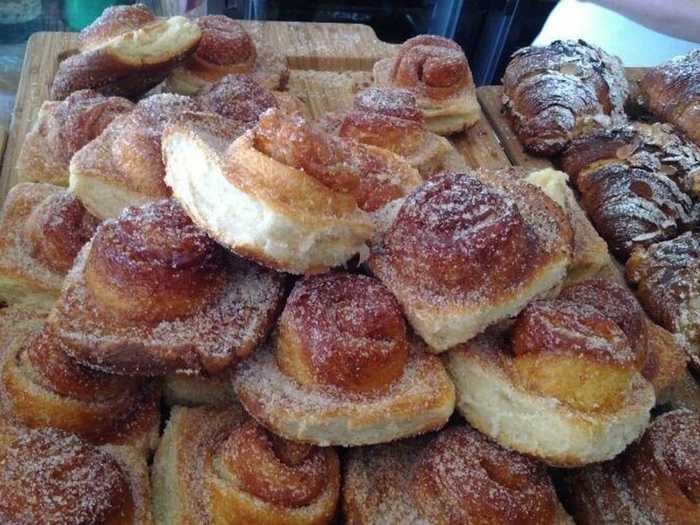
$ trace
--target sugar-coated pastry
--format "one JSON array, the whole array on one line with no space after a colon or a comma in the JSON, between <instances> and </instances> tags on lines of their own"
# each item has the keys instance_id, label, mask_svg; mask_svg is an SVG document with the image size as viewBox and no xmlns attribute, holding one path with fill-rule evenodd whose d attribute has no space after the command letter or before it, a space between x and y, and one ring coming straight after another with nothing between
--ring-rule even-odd
<instances>
[{"instance_id":1,"label":"sugar-coated pastry","mask_svg":"<svg viewBox=\"0 0 700 525\"><path fill-rule=\"evenodd\" d=\"M640 440L631 445L621 456L609 462L590 466L567 473L565 477L566 492L577 523L581 525L634 525L638 524L671 525L700 525L700 414L687 410L676 410L662 415L653 421Z\"/></svg>"},{"instance_id":2,"label":"sugar-coated pastry","mask_svg":"<svg viewBox=\"0 0 700 525\"><path fill-rule=\"evenodd\" d=\"M503 84L504 111L511 121L514 131L524 148L530 153L548 156L559 154L575 136L588 130L626 122L624 105L629 93L629 86L620 59L608 54L601 49L580 40L557 40L545 46L533 46L522 48L514 53L504 73Z\"/></svg>"},{"instance_id":3,"label":"sugar-coated pastry","mask_svg":"<svg viewBox=\"0 0 700 525\"><path fill-rule=\"evenodd\" d=\"M91 237L99 222L82 205L76 197L60 187L43 183L19 183L8 193L0 219L0 300L9 304L22 303L50 308L59 295L64 278L80 249Z\"/></svg>"},{"instance_id":4,"label":"sugar-coated pastry","mask_svg":"<svg viewBox=\"0 0 700 525\"><path fill-rule=\"evenodd\" d=\"M250 25L245 27L240 23L225 16L210 15L197 18L196 23L202 33L202 37L193 55L182 65L173 70L167 79L166 86L171 91L186 95L193 95L202 88L228 74L249 75L268 89L286 90L289 74L286 57L279 55L263 37L261 27Z\"/></svg>"},{"instance_id":5,"label":"sugar-coated pastry","mask_svg":"<svg viewBox=\"0 0 700 525\"><path fill-rule=\"evenodd\" d=\"M138 208L129 208L116 219L105 221L79 255L50 318L51 327L71 356L81 363L100 370L126 375L160 375L167 372L184 371L217 373L249 354L265 337L281 300L284 282L283 276L263 269L229 254L194 225L173 200L163 200Z\"/></svg>"},{"instance_id":6,"label":"sugar-coated pastry","mask_svg":"<svg viewBox=\"0 0 700 525\"><path fill-rule=\"evenodd\" d=\"M341 483L339 459L333 448L321 448L288 441L269 432L247 416L240 406L235 404L224 408L174 408L155 458L153 469L154 519L158 525L185 525L205 523L233 525L320 525L332 523L338 504Z\"/></svg>"},{"instance_id":7,"label":"sugar-coated pastry","mask_svg":"<svg viewBox=\"0 0 700 525\"><path fill-rule=\"evenodd\" d=\"M291 440L317 444L351 446L381 443L437 429L446 423L454 408L454 388L438 358L425 352L424 346L407 333L398 303L386 288L374 278L346 273L329 273L324 275L307 277L297 282L282 313L272 344L258 350L234 370L234 386L240 400L248 412L274 432Z\"/></svg>"},{"instance_id":8,"label":"sugar-coated pastry","mask_svg":"<svg viewBox=\"0 0 700 525\"><path fill-rule=\"evenodd\" d=\"M675 57L649 70L640 81L640 98L650 112L661 119L671 122L683 131L692 140L700 146L700 50L696 49L684 55Z\"/></svg>"},{"instance_id":9,"label":"sugar-coated pastry","mask_svg":"<svg viewBox=\"0 0 700 525\"><path fill-rule=\"evenodd\" d=\"M341 137L353 139L359 142L389 150L405 158L407 162L418 170L422 177L426 179L437 173L444 171L461 171L467 168L462 156L447 139L427 130L425 126L425 118L418 108L415 95L407 89L370 87L357 94L351 111L325 114L322 120L324 126L328 131Z\"/></svg>"},{"instance_id":10,"label":"sugar-coated pastry","mask_svg":"<svg viewBox=\"0 0 700 525\"><path fill-rule=\"evenodd\" d=\"M61 61L50 89L51 100L63 100L73 92L83 89L93 89L105 95L136 97L144 93L162 81L170 71L194 53L202 35L197 24L181 16L158 19L142 4L107 8L100 17L84 30L79 38L79 52Z\"/></svg>"},{"instance_id":11,"label":"sugar-coated pastry","mask_svg":"<svg viewBox=\"0 0 700 525\"><path fill-rule=\"evenodd\" d=\"M454 524L505 525L563 525L574 524L558 500L551 480L544 465L519 453L503 448L479 432L467 426L454 426L428 436L381 445L351 449L344 462L343 511L348 525L412 524L450 525Z\"/></svg>"},{"instance_id":12,"label":"sugar-coated pastry","mask_svg":"<svg viewBox=\"0 0 700 525\"><path fill-rule=\"evenodd\" d=\"M250 76L244 75L231 74L223 77L216 82L208 85L199 91L195 97L202 111L214 113L241 122L254 124L267 109L280 107L280 101L273 92L267 89Z\"/></svg>"},{"instance_id":13,"label":"sugar-coated pastry","mask_svg":"<svg viewBox=\"0 0 700 525\"><path fill-rule=\"evenodd\" d=\"M612 251L622 259L626 259L634 249L672 238L682 232L696 227L700 221L700 207L692 197L699 194L697 179L700 175L700 148L681 137L669 124L634 124L628 126L596 131L573 140L561 155L562 168L570 174L573 183L581 195L581 203L598 231L609 244Z\"/></svg>"},{"instance_id":14,"label":"sugar-coated pastry","mask_svg":"<svg viewBox=\"0 0 700 525\"><path fill-rule=\"evenodd\" d=\"M623 285L608 279L589 279L577 283L564 289L558 298L592 306L616 323L626 335L630 344L636 351L638 368L646 379L654 386L658 404L681 379L686 369L687 360L681 346L677 344L672 334L650 320L646 315L632 292Z\"/></svg>"},{"instance_id":15,"label":"sugar-coated pastry","mask_svg":"<svg viewBox=\"0 0 700 525\"><path fill-rule=\"evenodd\" d=\"M153 524L148 468L144 458L129 448L109 446L96 447L73 435L57 429L47 428L33 430L17 427L0 420L0 520L2 524L23 525L50 524L73 525L149 525Z\"/></svg>"},{"instance_id":16,"label":"sugar-coated pastry","mask_svg":"<svg viewBox=\"0 0 700 525\"><path fill-rule=\"evenodd\" d=\"M136 379L109 375L83 367L67 356L61 344L45 327L46 311L30 309L26 307L10 307L0 310L0 329L11 334L0 339L0 417L31 428L52 427L70 432L95 445L111 444L131 447L146 456L155 449L159 437L160 415L158 405L158 393L154 384Z\"/></svg>"},{"instance_id":17,"label":"sugar-coated pastry","mask_svg":"<svg viewBox=\"0 0 700 525\"><path fill-rule=\"evenodd\" d=\"M652 319L671 332L681 338L689 352L691 363L700 371L700 233L688 232L673 239L655 244L647 248L636 250L628 260L626 266L626 278L636 286L639 298Z\"/></svg>"},{"instance_id":18,"label":"sugar-coated pastry","mask_svg":"<svg viewBox=\"0 0 700 525\"><path fill-rule=\"evenodd\" d=\"M645 348L630 340L618 322L633 322L635 317L625 310L611 316L591 304L564 299L533 301L521 312L512 328L484 334L448 352L445 361L457 389L457 408L471 424L504 446L535 457L555 466L571 467L611 459L642 433L649 419L649 411L655 404L654 387L638 372ZM598 306L608 299L597 300Z\"/></svg>"},{"instance_id":19,"label":"sugar-coated pastry","mask_svg":"<svg viewBox=\"0 0 700 525\"><path fill-rule=\"evenodd\" d=\"M25 138L17 162L17 171L18 181L43 182L64 186L68 186L69 163L73 155L86 144L94 139L118 116L131 111L135 105L126 99L119 97L106 97L92 90L87 89L75 92L61 102L45 101L42 105L35 123Z\"/></svg>"},{"instance_id":20,"label":"sugar-coated pastry","mask_svg":"<svg viewBox=\"0 0 700 525\"><path fill-rule=\"evenodd\" d=\"M515 315L532 299L559 287L564 278L571 254L572 232L563 210L540 189L505 172L493 172L444 174L425 183L406 199L395 221L372 253L368 263L371 270L396 296L415 331L428 343L431 351L440 352L470 339L495 322Z\"/></svg>"},{"instance_id":21,"label":"sugar-coated pastry","mask_svg":"<svg viewBox=\"0 0 700 525\"><path fill-rule=\"evenodd\" d=\"M430 131L443 135L459 132L471 126L480 119L480 109L470 68L463 50L456 42L443 37L432 35L419 35L404 42L400 47L396 57L378 61L374 66L373 73L375 84L406 89L415 95L420 110L425 118L426 126Z\"/></svg>"},{"instance_id":22,"label":"sugar-coated pastry","mask_svg":"<svg viewBox=\"0 0 700 525\"><path fill-rule=\"evenodd\" d=\"M196 132L191 126L174 123L164 134L163 149L167 172L166 183L192 220L219 242L239 254L253 259L270 267L294 273L318 273L345 262L357 254L366 254L366 243L374 231L374 221L384 220L392 206L422 182L419 173L398 156L386 150L329 135L297 114L290 115L278 109L271 109L264 113L256 126L230 144L218 134Z\"/></svg>"},{"instance_id":23,"label":"sugar-coated pastry","mask_svg":"<svg viewBox=\"0 0 700 525\"><path fill-rule=\"evenodd\" d=\"M587 218L585 213L577 201L574 193L568 185L568 178L565 173L549 168L529 172L523 171L524 180L537 186L541 189L565 211L573 232L573 251L565 282L567 285L596 276L606 267L612 263L606 242L600 236Z\"/></svg>"},{"instance_id":24,"label":"sugar-coated pastry","mask_svg":"<svg viewBox=\"0 0 700 525\"><path fill-rule=\"evenodd\" d=\"M188 110L198 110L198 105L194 99L177 95L162 94L149 97L140 101L131 113L113 121L101 135L81 149L71 160L69 189L75 194L92 214L102 219L117 217L125 207L140 205L169 196L170 192L163 181L165 172L161 154L161 135L168 121Z\"/></svg>"}]
</instances>

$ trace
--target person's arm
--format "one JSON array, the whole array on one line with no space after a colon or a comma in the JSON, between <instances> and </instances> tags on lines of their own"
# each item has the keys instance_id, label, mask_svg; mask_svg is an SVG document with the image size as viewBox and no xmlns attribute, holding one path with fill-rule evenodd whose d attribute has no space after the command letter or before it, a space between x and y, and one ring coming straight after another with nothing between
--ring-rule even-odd
<instances>
[{"instance_id":1,"label":"person's arm","mask_svg":"<svg viewBox=\"0 0 700 525\"><path fill-rule=\"evenodd\" d=\"M583 0L617 12L633 20L638 23L656 31L676 37L695 42L700 42L700 0Z\"/></svg>"}]
</instances>

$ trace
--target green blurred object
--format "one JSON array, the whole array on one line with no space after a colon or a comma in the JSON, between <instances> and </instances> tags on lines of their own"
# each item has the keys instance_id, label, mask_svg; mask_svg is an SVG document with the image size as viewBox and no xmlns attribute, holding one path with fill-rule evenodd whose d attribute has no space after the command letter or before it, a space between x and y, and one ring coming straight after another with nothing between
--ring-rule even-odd
<instances>
[{"instance_id":1,"label":"green blurred object","mask_svg":"<svg viewBox=\"0 0 700 525\"><path fill-rule=\"evenodd\" d=\"M133 3L116 0L64 0L63 15L64 20L70 29L78 31L86 27L101 15L105 8L116 5L124 5Z\"/></svg>"}]
</instances>

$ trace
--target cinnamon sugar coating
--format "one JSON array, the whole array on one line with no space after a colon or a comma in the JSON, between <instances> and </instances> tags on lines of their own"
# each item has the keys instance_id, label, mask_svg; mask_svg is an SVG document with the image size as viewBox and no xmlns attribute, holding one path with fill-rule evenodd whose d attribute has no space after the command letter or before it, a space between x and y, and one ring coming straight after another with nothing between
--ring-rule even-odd
<instances>
[{"instance_id":1,"label":"cinnamon sugar coating","mask_svg":"<svg viewBox=\"0 0 700 525\"><path fill-rule=\"evenodd\" d=\"M202 109L208 111L243 122L255 123L266 110L278 107L277 100L271 92L262 86L251 77L245 75L231 74L223 77L216 82L201 89L197 95L197 99Z\"/></svg>"},{"instance_id":2,"label":"cinnamon sugar coating","mask_svg":"<svg viewBox=\"0 0 700 525\"><path fill-rule=\"evenodd\" d=\"M156 20L155 16L145 4L135 4L126 6L113 6L107 7L97 19L91 24L80 32L79 37L79 47L81 52L104 43L108 40L124 33L138 29Z\"/></svg>"},{"instance_id":3,"label":"cinnamon sugar coating","mask_svg":"<svg viewBox=\"0 0 700 525\"><path fill-rule=\"evenodd\" d=\"M374 278L343 273L331 273L319 276L306 278L297 283L288 300L279 323L276 352L277 361L282 371L293 377L301 384L321 384L352 392L367 393L387 390L402 374L408 358L408 346L405 327L399 305L393 296Z\"/></svg>"},{"instance_id":4,"label":"cinnamon sugar coating","mask_svg":"<svg viewBox=\"0 0 700 525\"><path fill-rule=\"evenodd\" d=\"M215 15L210 15L197 18L197 24L202 32L202 36L194 56L197 59L221 66L240 65L242 73L251 70L255 63L256 57L256 47L251 37L239 23L225 16Z\"/></svg>"}]
</instances>

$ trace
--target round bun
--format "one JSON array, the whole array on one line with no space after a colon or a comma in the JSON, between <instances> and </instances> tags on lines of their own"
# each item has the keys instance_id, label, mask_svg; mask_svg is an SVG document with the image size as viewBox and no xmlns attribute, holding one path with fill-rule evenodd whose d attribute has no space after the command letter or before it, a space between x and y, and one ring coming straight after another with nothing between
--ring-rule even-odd
<instances>
[{"instance_id":1,"label":"round bun","mask_svg":"<svg viewBox=\"0 0 700 525\"><path fill-rule=\"evenodd\" d=\"M471 338L496 321L514 315L534 297L560 285L571 254L571 229L559 206L536 187L503 175L448 173L430 180L409 196L369 261L370 268L397 297L413 327L435 351L442 351Z\"/></svg>"},{"instance_id":2,"label":"round bun","mask_svg":"<svg viewBox=\"0 0 700 525\"><path fill-rule=\"evenodd\" d=\"M536 524L540 525L571 523L556 496L552 482L543 464L500 446L469 426L454 426L430 436L384 445L352 449L348 452L345 464L343 495L343 506L346 519L351 523L431 523L443 525L457 523Z\"/></svg>"},{"instance_id":3,"label":"round bun","mask_svg":"<svg viewBox=\"0 0 700 525\"><path fill-rule=\"evenodd\" d=\"M289 298L279 323L276 344L276 358L281 370L302 385L318 384L335 387L344 391L369 394L376 391L386 391L402 374L408 358L408 343L403 319L399 305L390 293L377 281L368 277L341 273L323 275L304 279L297 284Z\"/></svg>"},{"instance_id":4,"label":"round bun","mask_svg":"<svg viewBox=\"0 0 700 525\"><path fill-rule=\"evenodd\" d=\"M283 311L274 343L275 348L262 348L237 368L234 377L234 387L242 403L254 417L276 433L292 440L323 445L361 445L383 442L436 429L445 424L453 409L453 389L439 360L434 356L425 354L423 345L407 337L398 305L389 292L373 278L343 273L332 273L321 276L305 278L297 282Z\"/></svg>"},{"instance_id":5,"label":"round bun","mask_svg":"<svg viewBox=\"0 0 700 525\"><path fill-rule=\"evenodd\" d=\"M228 17L219 15L210 15L197 18L197 24L202 32L202 37L196 51L193 56L191 67L195 69L200 65L228 66L230 73L250 73L254 67L256 59L256 47L251 37L245 30L241 24Z\"/></svg>"},{"instance_id":6,"label":"round bun","mask_svg":"<svg viewBox=\"0 0 700 525\"><path fill-rule=\"evenodd\" d=\"M92 236L97 227L99 221L90 214L73 194L63 191L49 195L33 209L25 224L25 232L29 243L31 255L53 271L66 274L72 266L75 258L82 247Z\"/></svg>"},{"instance_id":7,"label":"round bun","mask_svg":"<svg viewBox=\"0 0 700 525\"><path fill-rule=\"evenodd\" d=\"M228 118L247 123L255 123L266 110L278 106L277 100L271 92L263 87L251 77L244 75L231 74L223 77L216 82L202 88L197 95L197 100L202 110L215 113Z\"/></svg>"}]
</instances>

